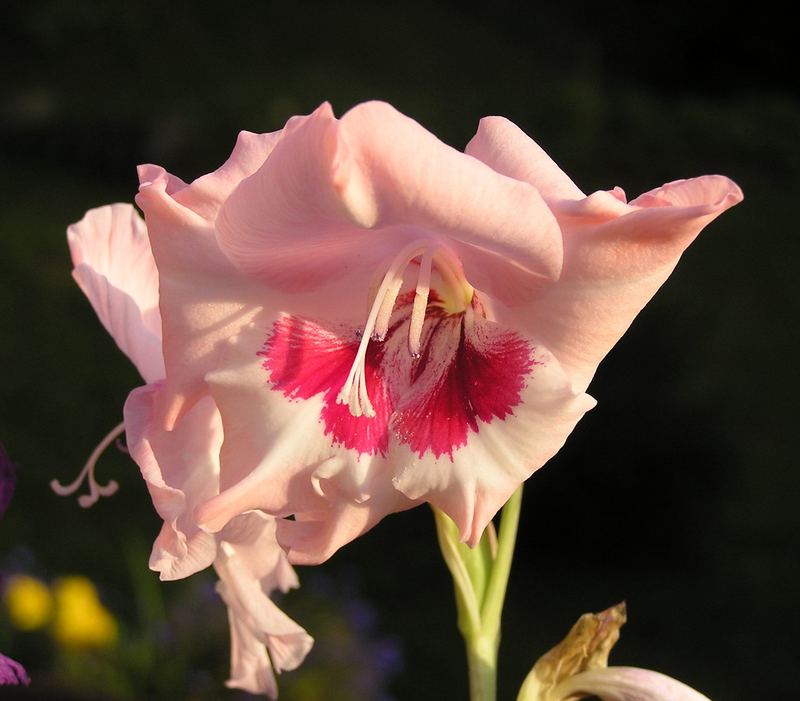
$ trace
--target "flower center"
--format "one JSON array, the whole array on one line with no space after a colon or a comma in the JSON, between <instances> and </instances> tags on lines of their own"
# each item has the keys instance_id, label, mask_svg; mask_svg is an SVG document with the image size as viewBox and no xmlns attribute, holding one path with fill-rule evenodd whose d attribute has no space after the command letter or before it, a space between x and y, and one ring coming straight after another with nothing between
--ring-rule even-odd
<instances>
[{"instance_id":1,"label":"flower center","mask_svg":"<svg viewBox=\"0 0 800 701\"><path fill-rule=\"evenodd\" d=\"M449 313L459 313L467 309L472 300L474 291L465 278L459 260L451 251L429 239L416 239L396 254L389 264L368 314L356 355L346 380L336 399L337 403L347 405L352 415L374 417L375 412L369 397L366 383L365 360L369 341L380 342L386 337L392 313L404 281L404 275L409 265L419 257L419 269L408 334L408 350L413 357L420 358L420 345L430 291L431 277L434 266L441 278L446 292L442 296L444 309Z\"/></svg>"}]
</instances>

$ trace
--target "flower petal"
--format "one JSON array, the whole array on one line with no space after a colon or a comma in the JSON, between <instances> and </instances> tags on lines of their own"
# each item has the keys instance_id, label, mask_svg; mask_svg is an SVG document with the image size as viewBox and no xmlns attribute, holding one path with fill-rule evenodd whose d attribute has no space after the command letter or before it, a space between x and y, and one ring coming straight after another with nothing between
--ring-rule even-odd
<instances>
[{"instance_id":1,"label":"flower petal","mask_svg":"<svg viewBox=\"0 0 800 701\"><path fill-rule=\"evenodd\" d=\"M210 565L216 556L217 546L215 537L199 529L194 520L194 507L218 492L218 458L222 437L221 421L211 398L204 398L187 413L173 431L168 433L154 423L154 409L156 398L162 387L160 383L139 388L131 392L124 409L128 448L132 457L138 464L157 512L165 521L154 546L150 561L150 568L159 572L162 580L172 580L185 577Z\"/></svg>"},{"instance_id":2,"label":"flower petal","mask_svg":"<svg viewBox=\"0 0 800 701\"><path fill-rule=\"evenodd\" d=\"M303 384L304 367L294 367L285 355L270 375L258 353L277 324L281 344L285 340L280 316L273 324L266 310L219 355L221 369L207 374L208 385L223 417L225 441L221 453L220 494L197 507L195 518L208 531L217 532L238 515L254 508L278 516L294 516L296 521L279 522L278 539L297 562L319 562L391 512L409 508L413 503L392 488L385 458L378 452L362 452L348 442L348 436L325 424L326 410L340 405L326 405L332 391L312 372L312 386ZM295 396L295 385L273 388L273 383L300 381L303 397ZM318 359L312 357L313 367L319 369ZM377 493L388 488L389 494Z\"/></svg>"},{"instance_id":3,"label":"flower petal","mask_svg":"<svg viewBox=\"0 0 800 701\"><path fill-rule=\"evenodd\" d=\"M141 184L137 202L145 214L150 239L159 274L159 298L164 336L163 350L166 369L166 386L159 399L158 421L168 428L206 392L204 374L215 366L217 348L235 336L239 327L249 322L248 301L258 298L262 291L235 269L219 249L214 236L212 224L194 211L177 202L170 193L170 178L164 169L147 167L140 169Z\"/></svg>"},{"instance_id":4,"label":"flower petal","mask_svg":"<svg viewBox=\"0 0 800 701\"><path fill-rule=\"evenodd\" d=\"M281 131L259 134L241 130L231 155L224 164L212 173L202 176L183 188L174 188L170 193L176 201L209 221L213 221L224 201L243 179L253 173L264 163L281 136Z\"/></svg>"},{"instance_id":5,"label":"flower petal","mask_svg":"<svg viewBox=\"0 0 800 701\"><path fill-rule=\"evenodd\" d=\"M513 303L515 297L530 295L530 290L517 290L508 284L508 276L528 281L530 287L558 275L561 262L561 236L554 218L534 187L499 174L442 143L426 130L385 103L372 102L356 106L337 123L327 105L285 135L257 174L243 181L222 208L217 222L220 245L237 266L273 287L286 290L315 289L346 270L348 275L371 269L380 261L389 259L414 238L427 238L455 249L472 283Z\"/></svg>"},{"instance_id":6,"label":"flower petal","mask_svg":"<svg viewBox=\"0 0 800 701\"><path fill-rule=\"evenodd\" d=\"M221 247L237 267L276 288L295 291L312 288L333 278L354 259L363 265L374 265L385 255L373 233L365 229L373 224L375 213L368 210L373 206L366 195L367 187L354 156L341 134L341 129L329 104L325 103L309 117L292 121L285 127L280 141L262 167L251 177L243 180L221 209L217 221L217 235ZM363 252L371 252L371 258L365 261Z\"/></svg>"},{"instance_id":7,"label":"flower petal","mask_svg":"<svg viewBox=\"0 0 800 701\"><path fill-rule=\"evenodd\" d=\"M551 286L519 316L529 330L540 337L581 389L587 386L599 363L670 274L685 249L708 223L742 199L741 191L733 182L723 176L706 176L701 178L675 182L646 194L626 206L614 193L597 193L578 203L567 203L554 209L564 231L566 245L564 269L558 284Z\"/></svg>"},{"instance_id":8,"label":"flower petal","mask_svg":"<svg viewBox=\"0 0 800 701\"><path fill-rule=\"evenodd\" d=\"M393 441L390 458L397 469L393 484L410 499L426 499L449 515L457 525L462 539L472 545L477 543L487 524L519 485L555 454L584 413L595 405L593 398L574 390L568 377L547 349L512 332L504 331L493 322L476 316L466 325L464 341L453 352L450 369L444 373L444 380L435 386L419 382L426 396L424 407L431 407L431 402L445 403L436 411L424 411L419 407L412 412L424 417L429 427L441 420L453 448L448 452L431 449L419 452L419 432L427 430L421 421L418 427L407 426L412 439L405 441L402 433ZM458 422L460 403L470 407L473 413L465 416L467 435L458 438L449 424ZM401 406L396 413L402 420L409 410L407 406ZM505 387L502 393L484 391L493 385ZM441 391L449 394L440 402L437 396ZM417 402L413 393L409 402ZM509 375L509 368L518 368Z\"/></svg>"},{"instance_id":9,"label":"flower petal","mask_svg":"<svg viewBox=\"0 0 800 701\"><path fill-rule=\"evenodd\" d=\"M73 277L89 300L102 323L122 351L136 366L143 378L150 383L165 376L161 351L161 321L158 308L158 278L144 223L132 205L116 204L88 211L82 220L68 228L67 236L74 266Z\"/></svg>"},{"instance_id":10,"label":"flower petal","mask_svg":"<svg viewBox=\"0 0 800 701\"><path fill-rule=\"evenodd\" d=\"M598 697L603 701L710 701L707 697L688 686L672 678L654 671L628 667L610 667L584 671L563 681L549 693L548 697L556 701L594 696Z\"/></svg>"},{"instance_id":11,"label":"flower petal","mask_svg":"<svg viewBox=\"0 0 800 701\"><path fill-rule=\"evenodd\" d=\"M369 497L363 501L357 501L347 494L337 494L336 482L324 477L319 478L320 489L329 500L329 507L323 511L294 514L294 520L279 519L277 525L277 538L293 564L304 565L320 564L333 555L338 549L371 529L386 515L411 508L421 503L409 499L393 487L390 474L374 474ZM383 472L389 470L385 465Z\"/></svg>"},{"instance_id":12,"label":"flower petal","mask_svg":"<svg viewBox=\"0 0 800 701\"><path fill-rule=\"evenodd\" d=\"M228 616L231 639L230 646L231 650L230 677L225 683L227 687L241 689L253 694L263 694L272 699L278 699L278 688L271 662L266 647L243 619L239 617L233 608L228 606ZM216 589L224 599L225 595L220 582Z\"/></svg>"},{"instance_id":13,"label":"flower petal","mask_svg":"<svg viewBox=\"0 0 800 701\"><path fill-rule=\"evenodd\" d=\"M243 305L237 303L232 282L241 276L230 264L217 245L213 231L213 223L221 204L241 180L254 172L265 160L279 140L282 133L258 134L241 132L230 157L219 169L187 185L158 166L144 165L139 168L140 187L137 202L144 212L155 258L158 264L160 303L164 324L164 358L167 369L167 390L163 393L159 411L159 421L169 428L203 393L204 385L202 375L212 364L215 345L231 336L238 323L247 323L240 318Z\"/></svg>"},{"instance_id":14,"label":"flower petal","mask_svg":"<svg viewBox=\"0 0 800 701\"><path fill-rule=\"evenodd\" d=\"M232 522L220 536L219 554L213 564L220 578L217 588L228 607L231 626L231 678L226 685L256 693L264 693L275 699L278 694L272 669L278 672L294 669L302 662L313 644L312 638L298 625L284 614L269 598L269 593L276 587L296 586L296 580L284 554L275 540L275 520L260 513L254 512L237 517L237 522Z\"/></svg>"},{"instance_id":15,"label":"flower petal","mask_svg":"<svg viewBox=\"0 0 800 701\"><path fill-rule=\"evenodd\" d=\"M548 155L545 151L512 122L503 117L491 116L482 119L475 135L465 148L465 152L486 164L499 173L533 185L540 193L545 200L562 199L579 199L585 197L582 192Z\"/></svg>"},{"instance_id":16,"label":"flower petal","mask_svg":"<svg viewBox=\"0 0 800 701\"><path fill-rule=\"evenodd\" d=\"M0 653L0 686L23 685L28 686L30 683L30 679L24 667L18 662Z\"/></svg>"},{"instance_id":17,"label":"flower petal","mask_svg":"<svg viewBox=\"0 0 800 701\"><path fill-rule=\"evenodd\" d=\"M219 540L230 544L235 550L237 567L245 571L254 578L260 580L265 591L272 591L279 588L282 593L299 586L297 575L289 563L285 553L279 546L276 540L276 519L258 511L251 511L234 518L219 534Z\"/></svg>"}]
</instances>

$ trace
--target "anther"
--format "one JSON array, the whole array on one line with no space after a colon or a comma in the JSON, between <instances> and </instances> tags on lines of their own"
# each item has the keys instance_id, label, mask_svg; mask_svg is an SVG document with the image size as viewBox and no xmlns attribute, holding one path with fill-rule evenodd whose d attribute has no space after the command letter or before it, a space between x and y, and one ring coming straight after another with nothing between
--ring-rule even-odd
<instances>
[{"instance_id":1,"label":"anther","mask_svg":"<svg viewBox=\"0 0 800 701\"><path fill-rule=\"evenodd\" d=\"M413 357L420 357L420 344L430 290L430 286L433 252L431 248L427 248L423 255L415 295L409 329L409 351Z\"/></svg>"}]
</instances>

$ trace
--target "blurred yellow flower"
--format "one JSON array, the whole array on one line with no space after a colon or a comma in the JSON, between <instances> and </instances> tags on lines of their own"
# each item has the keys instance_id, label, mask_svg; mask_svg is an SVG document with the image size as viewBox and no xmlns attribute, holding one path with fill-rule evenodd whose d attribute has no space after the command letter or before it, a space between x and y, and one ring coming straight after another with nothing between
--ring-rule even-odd
<instances>
[{"instance_id":1,"label":"blurred yellow flower","mask_svg":"<svg viewBox=\"0 0 800 701\"><path fill-rule=\"evenodd\" d=\"M56 608L55 616L52 626L52 633L57 642L68 647L103 647L112 644L117 638L118 628L116 620L100 601L97 590L90 580L81 576L71 576L58 579L53 586Z\"/></svg>"},{"instance_id":2,"label":"blurred yellow flower","mask_svg":"<svg viewBox=\"0 0 800 701\"><path fill-rule=\"evenodd\" d=\"M16 575L10 579L3 594L3 602L6 608L10 622L17 630L30 631L40 629L49 623L53 612L53 598L46 584L39 579L26 575Z\"/></svg>"}]
</instances>

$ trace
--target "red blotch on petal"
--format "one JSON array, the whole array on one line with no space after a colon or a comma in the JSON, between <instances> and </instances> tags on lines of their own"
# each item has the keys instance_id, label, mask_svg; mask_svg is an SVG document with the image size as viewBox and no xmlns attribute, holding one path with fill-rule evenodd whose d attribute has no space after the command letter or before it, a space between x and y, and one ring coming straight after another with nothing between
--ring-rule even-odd
<instances>
[{"instance_id":1,"label":"red blotch on petal","mask_svg":"<svg viewBox=\"0 0 800 701\"><path fill-rule=\"evenodd\" d=\"M452 459L454 450L467 444L469 430L479 432L478 419L487 423L495 419L503 420L513 413L513 407L520 403L526 377L539 362L534 360L532 347L526 340L514 332L497 328L494 324L477 318L469 325L464 315L443 318L432 328L425 350L414 373L416 381L422 382L423 391L412 392L397 410L392 421L392 427L400 441L406 444L421 457L429 450L438 458L446 453ZM440 357L445 348L452 347L452 334L459 334L456 348L449 358ZM437 373L431 384L425 382L425 372ZM444 361L444 368L437 367Z\"/></svg>"},{"instance_id":2,"label":"red blotch on petal","mask_svg":"<svg viewBox=\"0 0 800 701\"><path fill-rule=\"evenodd\" d=\"M272 387L292 399L307 399L322 393L324 406L321 415L326 434L335 442L363 454L386 454L388 447L388 425L392 408L387 389L379 371L382 350L372 342L367 349L365 363L365 376L369 396L376 413L375 417L353 416L346 404L337 404L336 399L348 375L357 353L359 340L353 331L336 333L312 321L287 315L274 323L271 335L258 355L264 358L262 365L269 374ZM349 335L354 341L345 341Z\"/></svg>"}]
</instances>

